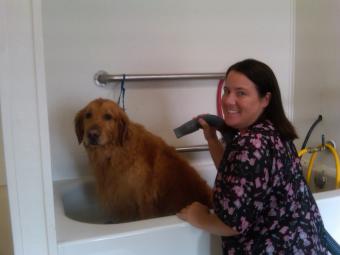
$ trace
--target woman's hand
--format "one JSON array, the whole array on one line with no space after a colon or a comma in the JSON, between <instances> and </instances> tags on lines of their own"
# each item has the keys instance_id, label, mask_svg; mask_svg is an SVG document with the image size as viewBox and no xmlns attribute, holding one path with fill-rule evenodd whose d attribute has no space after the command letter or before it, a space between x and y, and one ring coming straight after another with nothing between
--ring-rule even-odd
<instances>
[{"instance_id":1,"label":"woman's hand","mask_svg":"<svg viewBox=\"0 0 340 255\"><path fill-rule=\"evenodd\" d=\"M177 215L179 218L188 222L192 225L199 228L202 228L204 224L203 224L206 220L207 216L211 215L210 214L209 208L202 204L198 202L194 202L181 210Z\"/></svg>"},{"instance_id":2,"label":"woman's hand","mask_svg":"<svg viewBox=\"0 0 340 255\"><path fill-rule=\"evenodd\" d=\"M215 128L211 126L202 118L201 119L199 115L197 118L200 125L202 126L204 134L205 139L209 142L209 141L214 140L218 140L217 134L216 132L216 128Z\"/></svg>"},{"instance_id":3,"label":"woman's hand","mask_svg":"<svg viewBox=\"0 0 340 255\"><path fill-rule=\"evenodd\" d=\"M182 209L177 215L179 218L188 222L192 225L196 227L204 230L216 235L225 236L232 236L240 234L230 227L224 224L214 213L210 213L209 208L199 202L195 202L190 205Z\"/></svg>"}]
</instances>

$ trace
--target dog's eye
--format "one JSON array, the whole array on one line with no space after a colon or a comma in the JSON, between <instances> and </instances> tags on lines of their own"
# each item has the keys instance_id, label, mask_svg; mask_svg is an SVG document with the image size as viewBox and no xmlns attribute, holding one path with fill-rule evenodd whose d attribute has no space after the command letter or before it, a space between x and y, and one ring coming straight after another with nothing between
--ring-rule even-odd
<instances>
[{"instance_id":1,"label":"dog's eye","mask_svg":"<svg viewBox=\"0 0 340 255\"><path fill-rule=\"evenodd\" d=\"M104 120L112 120L112 118L113 118L111 114L104 114L103 117Z\"/></svg>"},{"instance_id":2,"label":"dog's eye","mask_svg":"<svg viewBox=\"0 0 340 255\"><path fill-rule=\"evenodd\" d=\"M86 114L85 112L85 118L88 119L92 117L92 113L91 112L87 112Z\"/></svg>"}]
</instances>

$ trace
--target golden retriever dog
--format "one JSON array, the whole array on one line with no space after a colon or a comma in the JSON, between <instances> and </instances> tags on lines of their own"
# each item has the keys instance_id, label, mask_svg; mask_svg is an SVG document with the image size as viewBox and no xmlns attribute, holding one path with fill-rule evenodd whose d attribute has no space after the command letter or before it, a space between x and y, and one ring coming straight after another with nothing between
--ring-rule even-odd
<instances>
[{"instance_id":1,"label":"golden retriever dog","mask_svg":"<svg viewBox=\"0 0 340 255\"><path fill-rule=\"evenodd\" d=\"M109 213L114 222L120 222L164 216L175 214L181 209L195 201L202 203L211 208L211 189L193 168L176 152L174 148L169 146L159 137L146 130L142 125L132 122L121 108L113 101L99 98L91 102L84 108L78 112L75 118L75 130L79 143L83 143L88 155L91 166L94 172L98 194L102 203Z\"/></svg>"}]
</instances>

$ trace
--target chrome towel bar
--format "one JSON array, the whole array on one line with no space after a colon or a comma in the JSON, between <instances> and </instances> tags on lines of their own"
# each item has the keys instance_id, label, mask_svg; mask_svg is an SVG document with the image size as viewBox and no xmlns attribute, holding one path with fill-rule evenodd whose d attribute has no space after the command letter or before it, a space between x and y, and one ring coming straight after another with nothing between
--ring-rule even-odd
<instances>
[{"instance_id":1,"label":"chrome towel bar","mask_svg":"<svg viewBox=\"0 0 340 255\"><path fill-rule=\"evenodd\" d=\"M177 152L193 152L208 151L209 149L208 145L194 145L196 146L180 147L175 148Z\"/></svg>"},{"instance_id":2,"label":"chrome towel bar","mask_svg":"<svg viewBox=\"0 0 340 255\"><path fill-rule=\"evenodd\" d=\"M183 79L187 80L192 79L224 79L226 73L184 73L180 74L125 74L125 81L138 81L159 80L178 80ZM98 71L94 76L94 81L97 86L104 87L108 84L107 83L123 80L123 74L109 74L104 71Z\"/></svg>"}]
</instances>

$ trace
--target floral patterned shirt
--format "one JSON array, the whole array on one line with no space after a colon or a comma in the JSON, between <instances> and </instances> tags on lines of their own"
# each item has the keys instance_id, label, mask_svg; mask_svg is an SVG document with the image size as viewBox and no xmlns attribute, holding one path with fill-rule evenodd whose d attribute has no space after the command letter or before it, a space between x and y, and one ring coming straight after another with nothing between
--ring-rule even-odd
<instances>
[{"instance_id":1,"label":"floral patterned shirt","mask_svg":"<svg viewBox=\"0 0 340 255\"><path fill-rule=\"evenodd\" d=\"M224 254L326 254L326 250L319 237L320 228L323 224L315 201L303 177L300 161L293 143L282 138L270 121L266 120L255 124L249 128L247 132L241 135L237 135L226 149L216 177L214 189L214 210L216 214L224 223L240 233L239 235L230 237L222 237L222 244Z\"/></svg>"}]
</instances>

